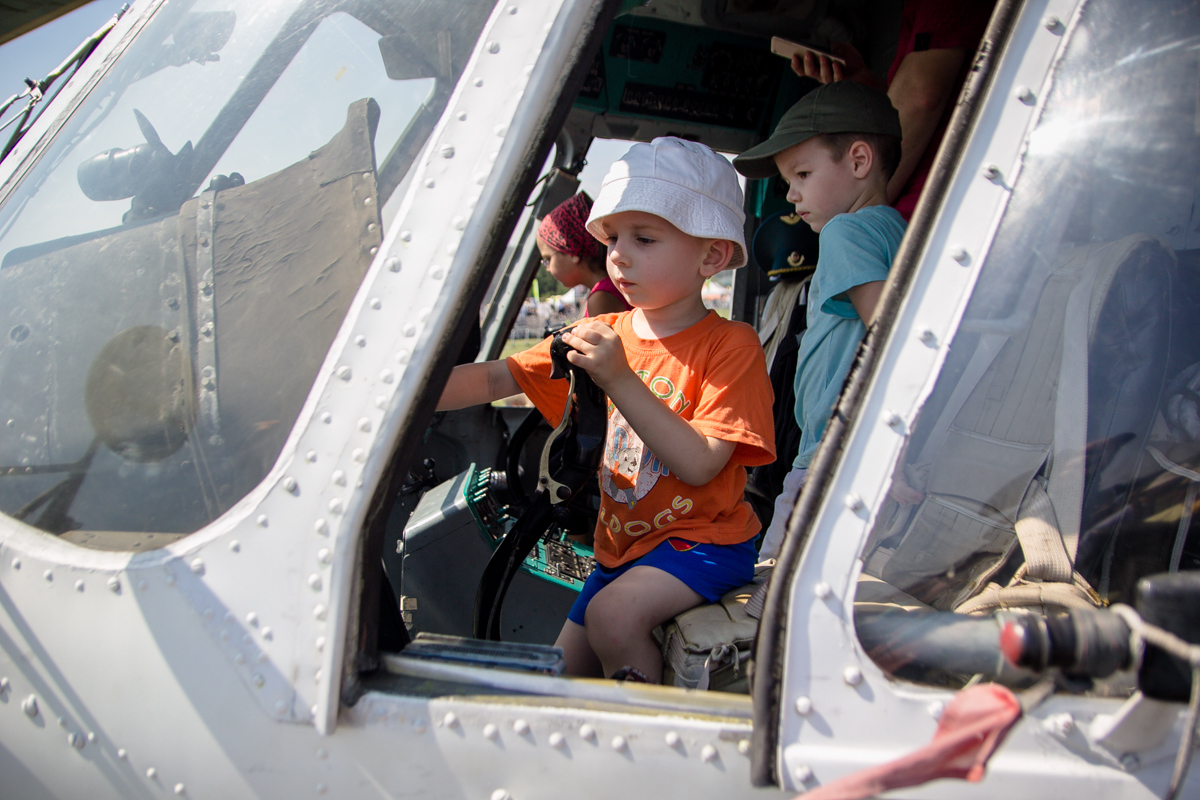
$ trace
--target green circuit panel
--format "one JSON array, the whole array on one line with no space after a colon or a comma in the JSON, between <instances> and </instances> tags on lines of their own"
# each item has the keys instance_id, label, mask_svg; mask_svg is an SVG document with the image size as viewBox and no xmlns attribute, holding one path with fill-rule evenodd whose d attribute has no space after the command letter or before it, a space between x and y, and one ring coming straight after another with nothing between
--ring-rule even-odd
<instances>
[{"instance_id":1,"label":"green circuit panel","mask_svg":"<svg viewBox=\"0 0 1200 800\"><path fill-rule=\"evenodd\" d=\"M608 33L575 104L596 112L688 121L686 122L765 133L776 115L776 93L784 72L791 76L786 60L770 54L768 41L641 16L624 15L617 18Z\"/></svg>"},{"instance_id":2,"label":"green circuit panel","mask_svg":"<svg viewBox=\"0 0 1200 800\"><path fill-rule=\"evenodd\" d=\"M553 524L544 536L539 540L522 565L522 570L542 579L578 591L595 567L594 548L567 539L567 531ZM491 487L492 470L471 464L462 487L467 505L486 541L494 548L516 521L508 506L498 501Z\"/></svg>"}]
</instances>

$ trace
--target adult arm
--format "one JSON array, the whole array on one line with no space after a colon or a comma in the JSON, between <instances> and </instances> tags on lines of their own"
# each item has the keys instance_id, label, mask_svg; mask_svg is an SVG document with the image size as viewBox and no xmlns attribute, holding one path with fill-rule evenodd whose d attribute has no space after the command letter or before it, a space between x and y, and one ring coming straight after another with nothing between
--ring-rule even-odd
<instances>
[{"instance_id":1,"label":"adult arm","mask_svg":"<svg viewBox=\"0 0 1200 800\"><path fill-rule=\"evenodd\" d=\"M735 450L735 443L705 435L673 411L647 387L629 366L620 340L610 326L600 322L585 322L563 334L563 340L576 350L567 355L572 363L585 369L619 410L636 433L662 463L681 480L689 485L698 486L708 483L723 469Z\"/></svg>"},{"instance_id":2,"label":"adult arm","mask_svg":"<svg viewBox=\"0 0 1200 800\"><path fill-rule=\"evenodd\" d=\"M900 163L888 184L887 195L889 203L895 202L932 142L946 108L951 101L951 96L967 52L965 46L912 52L905 56L893 78L887 94L899 113L902 133L902 153Z\"/></svg>"},{"instance_id":3,"label":"adult arm","mask_svg":"<svg viewBox=\"0 0 1200 800\"><path fill-rule=\"evenodd\" d=\"M512 375L504 360L459 365L454 368L439 400L437 411L451 410L490 402L521 393L520 387Z\"/></svg>"}]
</instances>

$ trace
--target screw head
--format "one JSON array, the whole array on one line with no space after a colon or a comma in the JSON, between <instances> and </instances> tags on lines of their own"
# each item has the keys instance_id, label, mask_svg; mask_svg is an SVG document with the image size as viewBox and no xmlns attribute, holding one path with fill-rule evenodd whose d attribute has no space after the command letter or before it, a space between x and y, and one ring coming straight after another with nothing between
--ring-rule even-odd
<instances>
[{"instance_id":1,"label":"screw head","mask_svg":"<svg viewBox=\"0 0 1200 800\"><path fill-rule=\"evenodd\" d=\"M1065 31L1065 26L1057 16L1049 15L1043 19L1043 26L1051 33L1055 35L1062 35Z\"/></svg>"},{"instance_id":2,"label":"screw head","mask_svg":"<svg viewBox=\"0 0 1200 800\"><path fill-rule=\"evenodd\" d=\"M39 712L37 700L35 696L31 694L22 702L22 709L27 716L31 718L36 717Z\"/></svg>"},{"instance_id":3,"label":"screw head","mask_svg":"<svg viewBox=\"0 0 1200 800\"><path fill-rule=\"evenodd\" d=\"M846 508L852 512L857 512L863 508L863 500L858 494L851 492L844 497L844 504Z\"/></svg>"},{"instance_id":4,"label":"screw head","mask_svg":"<svg viewBox=\"0 0 1200 800\"><path fill-rule=\"evenodd\" d=\"M829 583L823 581L816 584L813 589L815 597L821 600L827 600L832 594L832 588Z\"/></svg>"},{"instance_id":5,"label":"screw head","mask_svg":"<svg viewBox=\"0 0 1200 800\"><path fill-rule=\"evenodd\" d=\"M680 737L678 733L674 731L669 731L664 737L664 741L667 746L671 748L674 748L678 746L680 742Z\"/></svg>"},{"instance_id":6,"label":"screw head","mask_svg":"<svg viewBox=\"0 0 1200 800\"><path fill-rule=\"evenodd\" d=\"M484 726L482 733L485 738L491 741L495 741L497 739L499 732L497 727L494 723L489 723Z\"/></svg>"},{"instance_id":7,"label":"screw head","mask_svg":"<svg viewBox=\"0 0 1200 800\"><path fill-rule=\"evenodd\" d=\"M810 698L806 696L800 696L795 702L795 709L797 713L805 717L813 712L813 704Z\"/></svg>"},{"instance_id":8,"label":"screw head","mask_svg":"<svg viewBox=\"0 0 1200 800\"><path fill-rule=\"evenodd\" d=\"M808 765L798 765L793 772L796 781L802 784L805 784L813 778L813 770Z\"/></svg>"},{"instance_id":9,"label":"screw head","mask_svg":"<svg viewBox=\"0 0 1200 800\"><path fill-rule=\"evenodd\" d=\"M550 734L548 738L548 744L555 749L561 749L565 744L565 739L562 733L556 731Z\"/></svg>"},{"instance_id":10,"label":"screw head","mask_svg":"<svg viewBox=\"0 0 1200 800\"><path fill-rule=\"evenodd\" d=\"M716 760L718 754L716 748L710 744L706 744L701 751L701 757L704 762L712 762Z\"/></svg>"},{"instance_id":11,"label":"screw head","mask_svg":"<svg viewBox=\"0 0 1200 800\"><path fill-rule=\"evenodd\" d=\"M459 721L457 715L452 711L447 711L443 718L443 723L445 727L450 728L457 726Z\"/></svg>"},{"instance_id":12,"label":"screw head","mask_svg":"<svg viewBox=\"0 0 1200 800\"><path fill-rule=\"evenodd\" d=\"M971 260L970 255L966 249L960 246L953 248L950 252L950 257L961 265L965 266L970 264Z\"/></svg>"},{"instance_id":13,"label":"screw head","mask_svg":"<svg viewBox=\"0 0 1200 800\"><path fill-rule=\"evenodd\" d=\"M856 666L848 666L843 672L843 678L846 684L853 687L860 685L863 681L863 676L861 670Z\"/></svg>"},{"instance_id":14,"label":"screw head","mask_svg":"<svg viewBox=\"0 0 1200 800\"><path fill-rule=\"evenodd\" d=\"M580 736L585 740L591 741L596 737L596 733L594 727L586 723L580 726L579 732Z\"/></svg>"},{"instance_id":15,"label":"screw head","mask_svg":"<svg viewBox=\"0 0 1200 800\"><path fill-rule=\"evenodd\" d=\"M628 744L624 736L620 735L615 735L610 744L612 749L616 752L622 752L627 748Z\"/></svg>"},{"instance_id":16,"label":"screw head","mask_svg":"<svg viewBox=\"0 0 1200 800\"><path fill-rule=\"evenodd\" d=\"M512 726L514 731L518 735L523 736L529 733L530 727L527 721L523 719L518 719L513 722Z\"/></svg>"},{"instance_id":17,"label":"screw head","mask_svg":"<svg viewBox=\"0 0 1200 800\"><path fill-rule=\"evenodd\" d=\"M1031 88L1024 86L1018 86L1015 93L1016 98L1025 105L1033 105L1036 103L1037 99L1036 95Z\"/></svg>"}]
</instances>

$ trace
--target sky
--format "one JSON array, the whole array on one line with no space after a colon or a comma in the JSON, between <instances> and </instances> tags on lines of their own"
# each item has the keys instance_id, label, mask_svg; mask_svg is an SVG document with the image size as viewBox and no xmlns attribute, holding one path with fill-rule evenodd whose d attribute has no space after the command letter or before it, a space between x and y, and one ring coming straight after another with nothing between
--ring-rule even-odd
<instances>
[{"instance_id":1,"label":"sky","mask_svg":"<svg viewBox=\"0 0 1200 800\"><path fill-rule=\"evenodd\" d=\"M28 77L39 81L56 67L84 40L105 24L129 0L91 0L93 1L50 23L0 46L0 100L24 90L23 78Z\"/></svg>"}]
</instances>

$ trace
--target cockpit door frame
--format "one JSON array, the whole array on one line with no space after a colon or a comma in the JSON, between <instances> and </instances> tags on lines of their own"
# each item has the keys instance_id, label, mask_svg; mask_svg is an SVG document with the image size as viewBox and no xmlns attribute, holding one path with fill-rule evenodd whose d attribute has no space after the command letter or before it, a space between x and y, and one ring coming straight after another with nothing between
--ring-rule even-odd
<instances>
[{"instance_id":1,"label":"cockpit door frame","mask_svg":"<svg viewBox=\"0 0 1200 800\"><path fill-rule=\"evenodd\" d=\"M756 661L753 782L799 790L899 757L931 737L951 692L891 680L865 653L854 632L853 613L861 553L916 415L929 395L1005 209L1060 58L1086 0L1001 0L996 8L923 197L902 244L883 297L880 324L871 331L813 463L766 601ZM1120 700L1056 695L1032 711L1009 735L1003 750L993 757L988 776L989 790L999 797L1034 791L1038 796L1069 795L1082 771L1096 770L1092 780L1113 780L1113 771L1097 763L1083 763L1065 739L1047 744L1044 721L1056 714L1077 714L1080 718L1115 712ZM1047 789L1048 775L1069 773L1057 789ZM1126 774L1130 790L1146 792L1146 785Z\"/></svg>"}]
</instances>

